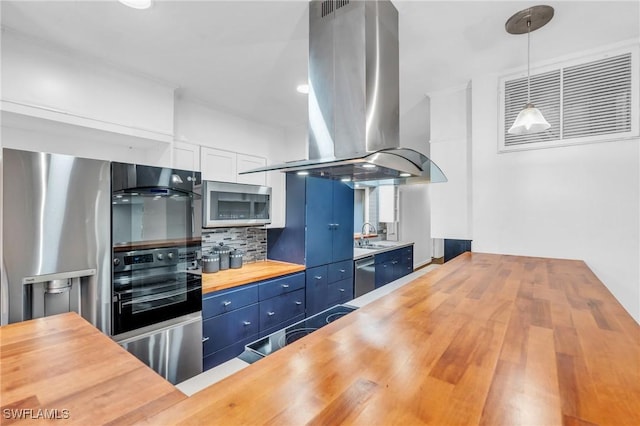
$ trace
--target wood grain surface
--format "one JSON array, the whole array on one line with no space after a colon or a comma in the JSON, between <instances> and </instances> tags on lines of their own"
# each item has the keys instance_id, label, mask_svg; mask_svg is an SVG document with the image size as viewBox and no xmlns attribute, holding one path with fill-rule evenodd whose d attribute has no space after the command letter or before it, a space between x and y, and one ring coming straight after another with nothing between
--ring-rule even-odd
<instances>
[{"instance_id":1,"label":"wood grain surface","mask_svg":"<svg viewBox=\"0 0 640 426\"><path fill-rule=\"evenodd\" d=\"M75 313L68 313L9 325L0 327L0 384L1 396L0 423L4 425L29 423L36 424L76 424L80 425L115 424L130 424L154 414L186 398L184 394ZM23 416L23 421L17 421L16 416ZM45 416L55 417L48 421Z\"/></svg>"},{"instance_id":2,"label":"wood grain surface","mask_svg":"<svg viewBox=\"0 0 640 426\"><path fill-rule=\"evenodd\" d=\"M202 273L202 290L203 294L230 288L250 283L277 277L305 270L305 266L296 264L279 261L268 260L253 263L245 264L239 269L230 269L224 270L214 273Z\"/></svg>"},{"instance_id":3,"label":"wood grain surface","mask_svg":"<svg viewBox=\"0 0 640 426\"><path fill-rule=\"evenodd\" d=\"M185 424L222 425L249 424L297 425L303 424L432 425L640 425L640 328L582 261L466 253L384 297L336 321L218 383L188 398L76 314L66 314L0 327L1 424L14 424L15 420L5 417L6 410L68 410L70 418L50 421L35 419L28 424L132 424L163 425Z\"/></svg>"},{"instance_id":4,"label":"wood grain surface","mask_svg":"<svg viewBox=\"0 0 640 426\"><path fill-rule=\"evenodd\" d=\"M262 424L285 425L318 424L405 425L422 424L445 425L636 425L640 424L640 328L584 263L580 261L466 253L384 297L336 321L218 383L144 421L150 425L199 424Z\"/></svg>"}]
</instances>

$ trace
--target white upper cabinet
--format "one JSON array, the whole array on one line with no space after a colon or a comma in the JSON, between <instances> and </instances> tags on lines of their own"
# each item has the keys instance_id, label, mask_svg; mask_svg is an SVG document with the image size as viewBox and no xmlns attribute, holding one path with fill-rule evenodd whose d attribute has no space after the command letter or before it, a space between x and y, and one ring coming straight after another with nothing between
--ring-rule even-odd
<instances>
[{"instance_id":1,"label":"white upper cabinet","mask_svg":"<svg viewBox=\"0 0 640 426\"><path fill-rule=\"evenodd\" d=\"M255 156L201 146L200 151L200 163L203 180L244 183L258 185L266 185L266 173L260 173L245 175L239 175L240 172L260 167L266 166L267 160L263 157Z\"/></svg>"},{"instance_id":2,"label":"white upper cabinet","mask_svg":"<svg viewBox=\"0 0 640 426\"><path fill-rule=\"evenodd\" d=\"M387 186L380 186L378 189L378 221L389 223L398 221L397 208L397 191L396 186L389 185Z\"/></svg>"},{"instance_id":3,"label":"white upper cabinet","mask_svg":"<svg viewBox=\"0 0 640 426\"><path fill-rule=\"evenodd\" d=\"M236 163L237 153L233 152L215 149L202 146L200 150L201 160L200 162L202 175L202 179L207 180L229 182L237 182L237 165Z\"/></svg>"},{"instance_id":4,"label":"white upper cabinet","mask_svg":"<svg viewBox=\"0 0 640 426\"><path fill-rule=\"evenodd\" d=\"M174 141L173 146L173 167L177 169L197 171L200 171L200 146L193 144L182 142Z\"/></svg>"},{"instance_id":5,"label":"white upper cabinet","mask_svg":"<svg viewBox=\"0 0 640 426\"><path fill-rule=\"evenodd\" d=\"M266 158L237 153L237 173L238 173L257 168L266 166L267 162ZM237 182L240 183L259 185L266 186L266 172L262 172L260 173L255 173L243 175L238 174Z\"/></svg>"}]
</instances>

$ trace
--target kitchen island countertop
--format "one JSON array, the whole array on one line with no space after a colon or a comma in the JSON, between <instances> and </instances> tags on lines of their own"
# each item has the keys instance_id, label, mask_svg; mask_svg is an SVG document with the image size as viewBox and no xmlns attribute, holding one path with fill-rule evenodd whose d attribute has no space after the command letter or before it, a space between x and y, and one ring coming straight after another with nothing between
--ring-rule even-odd
<instances>
[{"instance_id":1,"label":"kitchen island countertop","mask_svg":"<svg viewBox=\"0 0 640 426\"><path fill-rule=\"evenodd\" d=\"M582 261L470 253L465 253L436 270L422 276L386 296L343 317L149 419L146 424L342 424L508 424L513 425L590 424L640 424L640 327Z\"/></svg>"},{"instance_id":2,"label":"kitchen island countertop","mask_svg":"<svg viewBox=\"0 0 640 426\"><path fill-rule=\"evenodd\" d=\"M152 425L198 424L432 424L436 425L457 424L640 424L640 327L582 261L469 253L464 253L441 267L305 337L188 398L74 313L1 327L2 408L71 408L70 418L64 424L142 423Z\"/></svg>"},{"instance_id":3,"label":"kitchen island countertop","mask_svg":"<svg viewBox=\"0 0 640 426\"><path fill-rule=\"evenodd\" d=\"M154 414L186 398L184 394L74 312L58 315L7 325L0 328L0 380L2 424L21 424L16 418L21 416L25 423L38 424L76 424L80 425L117 424L129 424Z\"/></svg>"}]
</instances>

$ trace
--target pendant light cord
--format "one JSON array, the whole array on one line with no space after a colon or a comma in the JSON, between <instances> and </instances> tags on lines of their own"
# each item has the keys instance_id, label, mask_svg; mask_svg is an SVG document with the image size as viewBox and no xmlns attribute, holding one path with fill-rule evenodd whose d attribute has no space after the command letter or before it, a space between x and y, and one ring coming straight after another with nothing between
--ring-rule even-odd
<instances>
[{"instance_id":1,"label":"pendant light cord","mask_svg":"<svg viewBox=\"0 0 640 426\"><path fill-rule=\"evenodd\" d=\"M531 104L530 103L530 32L531 22L530 17L527 21L527 35L528 41L527 50L528 54L527 61L527 105Z\"/></svg>"}]
</instances>

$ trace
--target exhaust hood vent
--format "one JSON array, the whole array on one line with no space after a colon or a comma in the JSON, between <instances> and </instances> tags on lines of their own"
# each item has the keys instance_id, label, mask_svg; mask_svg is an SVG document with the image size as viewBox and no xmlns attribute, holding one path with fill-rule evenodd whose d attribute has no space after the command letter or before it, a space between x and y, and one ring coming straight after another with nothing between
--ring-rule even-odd
<instances>
[{"instance_id":1,"label":"exhaust hood vent","mask_svg":"<svg viewBox=\"0 0 640 426\"><path fill-rule=\"evenodd\" d=\"M321 7L321 18L330 15L333 11L338 9L349 4L351 2L348 0L323 0Z\"/></svg>"},{"instance_id":2,"label":"exhaust hood vent","mask_svg":"<svg viewBox=\"0 0 640 426\"><path fill-rule=\"evenodd\" d=\"M366 182L370 185L438 182L447 181L441 170L423 154L413 150L399 147L399 78L398 13L390 0L312 0L309 4L309 40L308 151L309 159L251 170L244 173L278 170L285 172L306 172L310 175L341 180L354 186L356 182Z\"/></svg>"}]
</instances>

